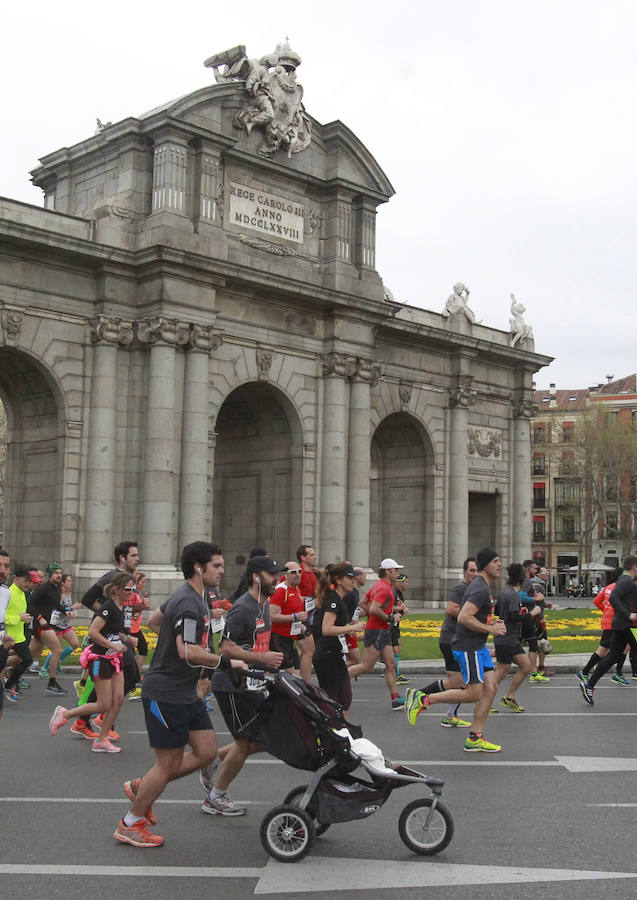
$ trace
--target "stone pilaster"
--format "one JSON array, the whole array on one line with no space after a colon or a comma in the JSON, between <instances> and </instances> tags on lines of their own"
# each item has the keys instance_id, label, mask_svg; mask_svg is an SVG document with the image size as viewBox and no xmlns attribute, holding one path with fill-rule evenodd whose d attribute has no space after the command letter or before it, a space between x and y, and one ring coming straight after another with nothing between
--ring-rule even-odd
<instances>
[{"instance_id":1,"label":"stone pilaster","mask_svg":"<svg viewBox=\"0 0 637 900\"><path fill-rule=\"evenodd\" d=\"M184 135L173 133L167 131L156 137L154 145L153 160L152 213L176 213L180 215L187 215L188 163L188 152L187 139Z\"/></svg>"},{"instance_id":2,"label":"stone pilaster","mask_svg":"<svg viewBox=\"0 0 637 900\"><path fill-rule=\"evenodd\" d=\"M150 353L143 486L142 540L143 558L147 563L162 565L174 562L176 551L173 538L176 521L174 504L176 493L177 461L181 422L176 420L176 348L187 344L190 339L190 327L185 323L161 317L139 321L137 332L138 340L150 346Z\"/></svg>"},{"instance_id":3,"label":"stone pilaster","mask_svg":"<svg viewBox=\"0 0 637 900\"><path fill-rule=\"evenodd\" d=\"M370 478L371 459L370 454L371 441L370 428L370 385L376 383L379 373L375 367L366 365L359 368L359 375L352 380L350 392L348 460L347 528L347 557L353 564L365 567L369 565Z\"/></svg>"},{"instance_id":4,"label":"stone pilaster","mask_svg":"<svg viewBox=\"0 0 637 900\"><path fill-rule=\"evenodd\" d=\"M85 531L85 558L90 562L105 563L111 560L114 542L113 523L116 462L116 414L118 347L130 344L133 339L133 323L119 318L101 315L91 321L91 339L93 343L93 368L91 384L90 415L90 427L88 444Z\"/></svg>"},{"instance_id":5,"label":"stone pilaster","mask_svg":"<svg viewBox=\"0 0 637 900\"><path fill-rule=\"evenodd\" d=\"M538 412L530 397L513 401L512 412L513 416L512 427L512 474L511 478L512 540L512 559L520 562L530 557L532 533L532 510L529 474L531 470L530 421Z\"/></svg>"},{"instance_id":6,"label":"stone pilaster","mask_svg":"<svg viewBox=\"0 0 637 900\"><path fill-rule=\"evenodd\" d=\"M179 549L194 540L209 540L211 536L211 511L208 497L210 462L208 405L209 387L209 355L221 345L221 336L213 331L211 327L195 325L191 329L186 355L184 384L179 525Z\"/></svg>"},{"instance_id":7,"label":"stone pilaster","mask_svg":"<svg viewBox=\"0 0 637 900\"><path fill-rule=\"evenodd\" d=\"M449 463L448 467L449 489L448 536L448 568L453 569L461 568L464 560L468 554L468 482L467 443L468 409L477 403L477 394L471 387L471 378L464 376L459 376L457 385L450 391Z\"/></svg>"}]
</instances>

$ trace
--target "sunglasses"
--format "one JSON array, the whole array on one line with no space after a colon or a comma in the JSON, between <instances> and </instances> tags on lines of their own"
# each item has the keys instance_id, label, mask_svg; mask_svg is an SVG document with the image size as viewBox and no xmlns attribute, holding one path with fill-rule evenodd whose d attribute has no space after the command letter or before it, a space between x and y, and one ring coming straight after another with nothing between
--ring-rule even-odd
<instances>
[{"instance_id":1,"label":"sunglasses","mask_svg":"<svg viewBox=\"0 0 637 900\"><path fill-rule=\"evenodd\" d=\"M287 574L301 574L302 570L303 569L298 568L296 569L287 569Z\"/></svg>"},{"instance_id":2,"label":"sunglasses","mask_svg":"<svg viewBox=\"0 0 637 900\"><path fill-rule=\"evenodd\" d=\"M134 591L135 590L135 586L131 585L128 586L123 588L125 591L130 592Z\"/></svg>"}]
</instances>

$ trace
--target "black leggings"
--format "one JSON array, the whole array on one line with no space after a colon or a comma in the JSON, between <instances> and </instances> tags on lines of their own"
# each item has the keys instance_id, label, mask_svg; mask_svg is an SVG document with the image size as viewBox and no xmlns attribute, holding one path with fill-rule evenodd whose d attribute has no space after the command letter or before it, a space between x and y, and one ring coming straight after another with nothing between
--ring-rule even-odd
<instances>
[{"instance_id":1,"label":"black leggings","mask_svg":"<svg viewBox=\"0 0 637 900\"><path fill-rule=\"evenodd\" d=\"M29 645L27 641L23 641L15 644L12 650L20 658L20 662L15 666L5 685L8 690L15 687L23 673L26 671L33 661L33 658L29 650Z\"/></svg>"},{"instance_id":2,"label":"black leggings","mask_svg":"<svg viewBox=\"0 0 637 900\"><path fill-rule=\"evenodd\" d=\"M631 652L637 652L637 642L630 628L621 630L613 630L609 652L597 665L589 679L589 685L592 687L617 663L624 658L624 651L626 646L630 645Z\"/></svg>"},{"instance_id":3,"label":"black leggings","mask_svg":"<svg viewBox=\"0 0 637 900\"><path fill-rule=\"evenodd\" d=\"M313 659L313 664L320 686L330 698L336 701L347 711L352 703L352 692L350 675L341 653L337 654L324 654L320 655L314 654Z\"/></svg>"}]
</instances>

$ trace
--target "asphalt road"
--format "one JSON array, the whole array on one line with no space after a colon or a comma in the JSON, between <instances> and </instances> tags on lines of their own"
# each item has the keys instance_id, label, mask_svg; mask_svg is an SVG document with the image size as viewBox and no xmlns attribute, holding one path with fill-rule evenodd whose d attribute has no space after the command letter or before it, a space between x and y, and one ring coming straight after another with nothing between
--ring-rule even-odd
<instances>
[{"instance_id":1,"label":"asphalt road","mask_svg":"<svg viewBox=\"0 0 637 900\"><path fill-rule=\"evenodd\" d=\"M449 847L435 858L414 856L400 841L396 822L404 805L427 793L417 785L396 791L380 811L366 820L332 826L300 863L284 865L271 860L260 845L259 828L262 817L292 786L304 783L308 776L263 755L249 762L232 787L231 797L249 804L248 816L234 820L200 814L201 789L195 776L171 784L155 810L160 820L155 830L167 839L163 848L144 850L118 844L112 838L113 827L129 806L120 787L125 779L143 774L153 759L145 734L141 704L126 702L118 723L123 751L116 756L92 754L89 743L65 731L52 738L46 727L57 698L44 695L45 682L31 677L32 687L17 706L8 707L0 724L0 809L4 815L0 856L0 897L17 894L37 899L100 894L111 898L236 898L280 894L292 897L345 898L360 890L371 900L423 897L444 900L467 896L496 900L512 898L625 898L637 894L637 865L633 854L636 806L631 788L637 761L633 756L637 718L637 681L629 688L614 687L606 678L597 689L595 707L585 706L573 675L556 676L547 686L524 686L517 697L528 709L524 714L503 713L489 718L486 736L504 746L501 755L467 754L462 749L465 731L440 728L441 706L420 716L416 728L410 728L402 712L391 712L382 675L358 679L351 716L389 757L446 780L443 801L453 815L456 833ZM212 713L222 744L228 739L221 715ZM71 678L62 676L61 682L72 691Z\"/></svg>"}]
</instances>

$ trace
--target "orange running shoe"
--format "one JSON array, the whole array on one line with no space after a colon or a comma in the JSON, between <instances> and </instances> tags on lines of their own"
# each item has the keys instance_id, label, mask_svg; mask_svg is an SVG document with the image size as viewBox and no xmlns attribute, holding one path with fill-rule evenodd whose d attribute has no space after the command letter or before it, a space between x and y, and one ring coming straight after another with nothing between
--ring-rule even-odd
<instances>
[{"instance_id":1,"label":"orange running shoe","mask_svg":"<svg viewBox=\"0 0 637 900\"><path fill-rule=\"evenodd\" d=\"M98 732L93 729L89 723L82 719L76 719L70 729L73 734L83 737L88 740L95 740L98 736Z\"/></svg>"},{"instance_id":2,"label":"orange running shoe","mask_svg":"<svg viewBox=\"0 0 637 900\"><path fill-rule=\"evenodd\" d=\"M130 826L126 826L122 818L116 828L113 837L120 842L127 843L136 847L154 847L161 846L164 842L163 837L156 835L149 831L146 825L146 820L142 820Z\"/></svg>"},{"instance_id":3,"label":"orange running shoe","mask_svg":"<svg viewBox=\"0 0 637 900\"><path fill-rule=\"evenodd\" d=\"M95 727L99 730L101 730L103 719L103 714L100 714L95 717L94 721ZM120 739L120 734L113 729L109 731L108 739L111 741Z\"/></svg>"},{"instance_id":4,"label":"orange running shoe","mask_svg":"<svg viewBox=\"0 0 637 900\"><path fill-rule=\"evenodd\" d=\"M123 783L125 793L130 800L134 802L141 783L141 778L131 779ZM154 814L151 806L146 810L145 817L149 825L153 826L157 823L157 819Z\"/></svg>"}]
</instances>

